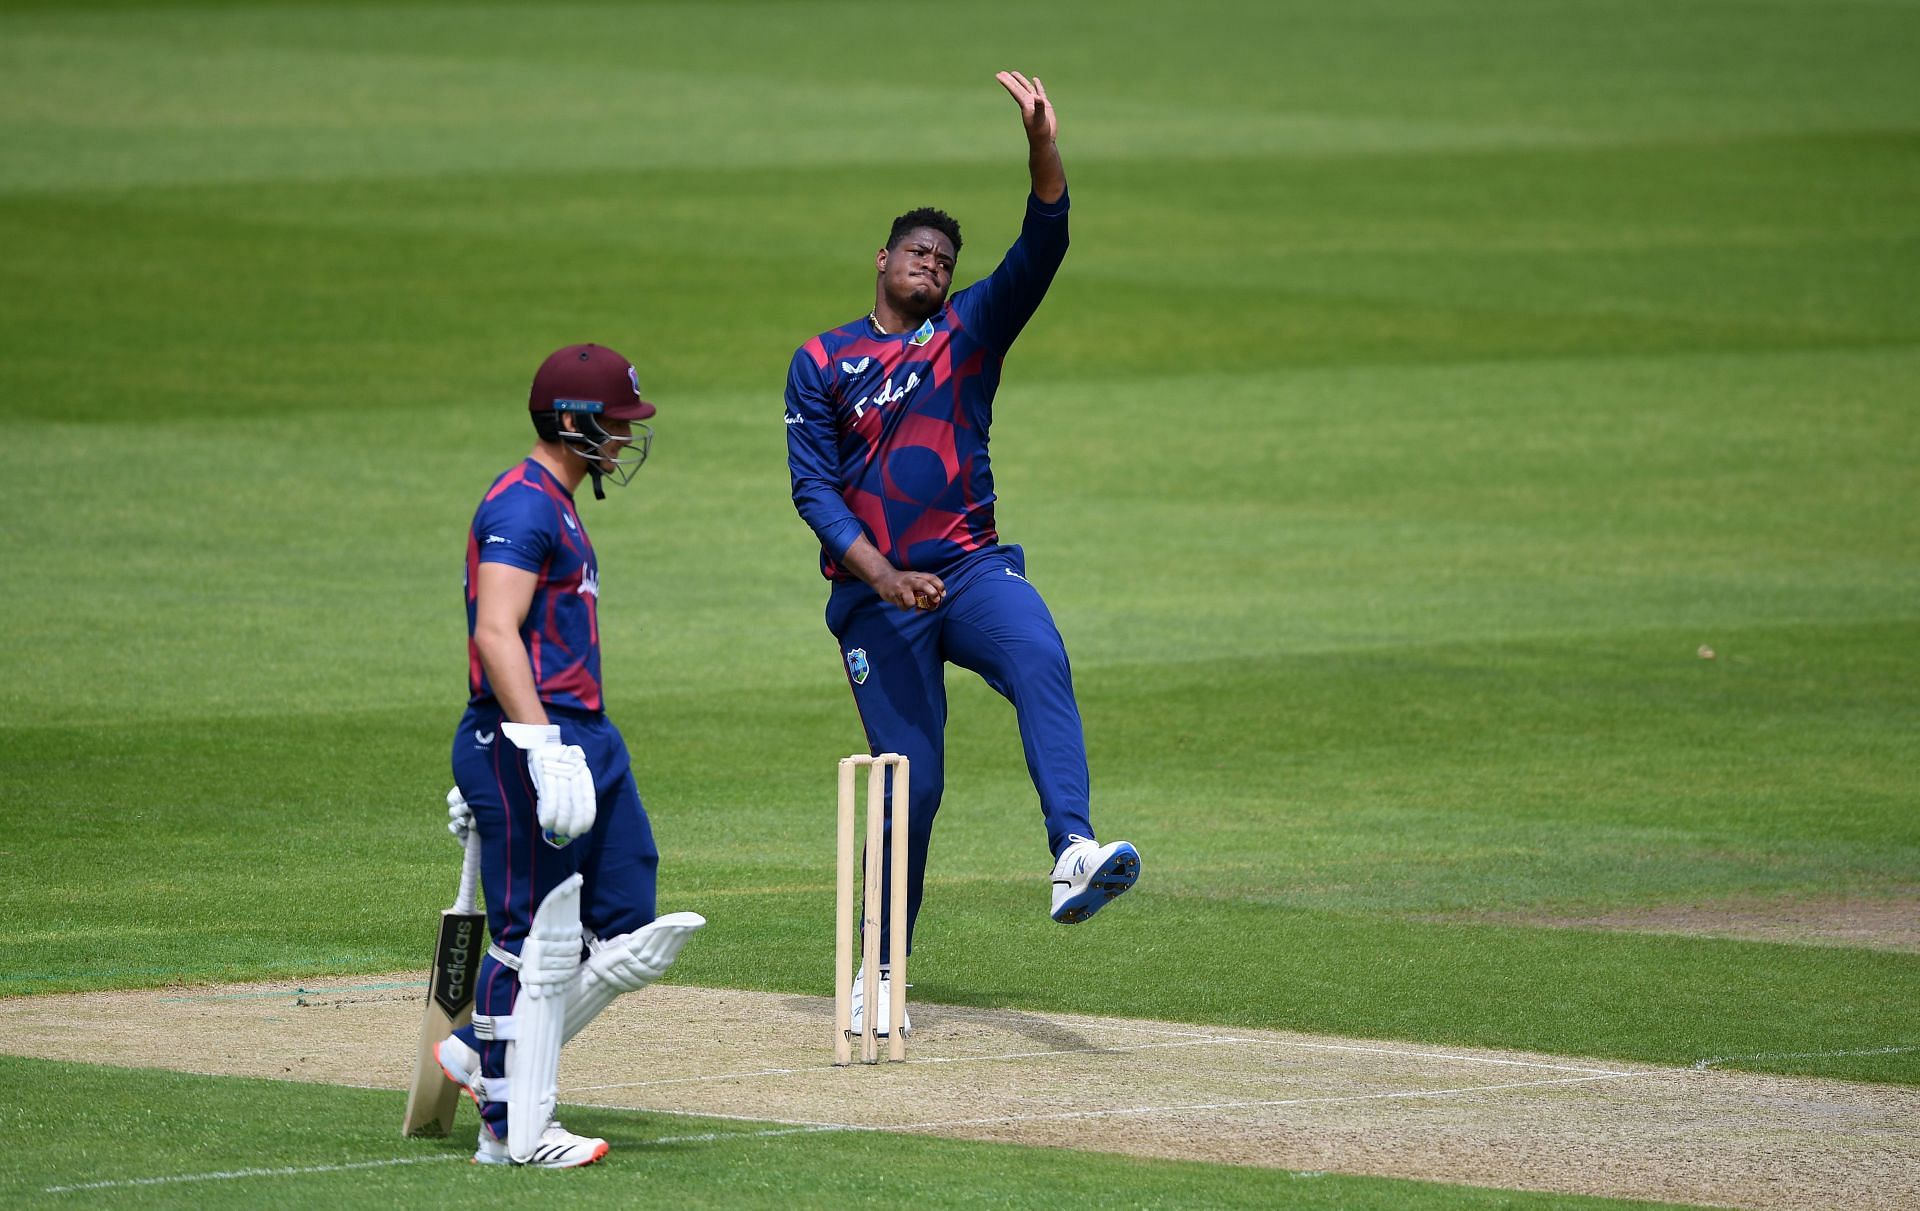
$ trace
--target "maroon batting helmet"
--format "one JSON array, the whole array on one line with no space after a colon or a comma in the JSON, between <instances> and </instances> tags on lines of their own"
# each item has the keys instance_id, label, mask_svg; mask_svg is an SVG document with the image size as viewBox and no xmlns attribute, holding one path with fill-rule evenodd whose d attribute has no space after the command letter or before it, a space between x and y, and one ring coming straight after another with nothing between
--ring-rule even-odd
<instances>
[{"instance_id":1,"label":"maroon batting helmet","mask_svg":"<svg viewBox=\"0 0 1920 1211\"><path fill-rule=\"evenodd\" d=\"M622 486L629 482L650 453L652 428L641 422L655 415L656 407L642 398L635 368L624 356L609 348L593 344L565 346L547 357L535 374L528 404L536 431L543 440L566 442L586 459L596 497L604 497L601 482L604 475ZM614 437L599 423L603 419L633 421L632 437ZM558 422L561 414L574 414L577 428L568 431Z\"/></svg>"},{"instance_id":2,"label":"maroon batting helmet","mask_svg":"<svg viewBox=\"0 0 1920 1211\"><path fill-rule=\"evenodd\" d=\"M625 357L608 347L582 343L557 350L542 363L533 381L530 397L530 412L571 411L633 421L644 420L655 415L656 407L642 398L635 368Z\"/></svg>"}]
</instances>

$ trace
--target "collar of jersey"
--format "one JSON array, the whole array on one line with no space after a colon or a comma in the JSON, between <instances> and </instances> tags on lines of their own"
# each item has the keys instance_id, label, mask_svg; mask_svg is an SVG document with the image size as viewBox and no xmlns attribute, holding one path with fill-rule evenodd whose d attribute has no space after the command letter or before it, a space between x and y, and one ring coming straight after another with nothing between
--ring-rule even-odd
<instances>
[{"instance_id":1,"label":"collar of jersey","mask_svg":"<svg viewBox=\"0 0 1920 1211\"><path fill-rule=\"evenodd\" d=\"M917 325L912 329L897 333L886 332L881 329L876 316L872 311L862 322L868 336L873 339L891 339L910 338L926 324L930 324L937 330L947 310L944 303L941 309L923 321L923 325Z\"/></svg>"},{"instance_id":2,"label":"collar of jersey","mask_svg":"<svg viewBox=\"0 0 1920 1211\"><path fill-rule=\"evenodd\" d=\"M554 473L531 456L524 461L547 480L571 502L574 498L573 493L560 481Z\"/></svg>"}]
</instances>

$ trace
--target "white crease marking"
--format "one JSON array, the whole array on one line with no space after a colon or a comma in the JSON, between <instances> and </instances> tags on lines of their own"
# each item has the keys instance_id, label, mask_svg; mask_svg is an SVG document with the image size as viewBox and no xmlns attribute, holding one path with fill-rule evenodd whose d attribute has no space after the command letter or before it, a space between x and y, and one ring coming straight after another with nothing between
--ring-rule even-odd
<instances>
[{"instance_id":1,"label":"white crease marking","mask_svg":"<svg viewBox=\"0 0 1920 1211\"><path fill-rule=\"evenodd\" d=\"M1869 1049L1790 1053L1764 1053L1703 1058L1690 1065L1692 1071L1703 1071L1720 1064L1744 1060L1812 1059L1899 1054L1920 1050L1920 1045L1903 1045Z\"/></svg>"},{"instance_id":2,"label":"white crease marking","mask_svg":"<svg viewBox=\"0 0 1920 1211\"><path fill-rule=\"evenodd\" d=\"M383 1160L300 1167L254 1168L198 1174L106 1180L70 1185L46 1187L42 1193L53 1194L106 1189L242 1179L254 1177L285 1176L339 1172L466 1159L464 1155L437 1154L432 1156L394 1158Z\"/></svg>"},{"instance_id":3,"label":"white crease marking","mask_svg":"<svg viewBox=\"0 0 1920 1211\"><path fill-rule=\"evenodd\" d=\"M1315 1050L1354 1052L1411 1058L1438 1059L1460 1062L1535 1068L1616 1076L1637 1075L1601 1068L1535 1061L1526 1061L1492 1057L1415 1051L1354 1045L1311 1043L1282 1040L1247 1040L1258 1045L1279 1046Z\"/></svg>"},{"instance_id":4,"label":"white crease marking","mask_svg":"<svg viewBox=\"0 0 1920 1211\"><path fill-rule=\"evenodd\" d=\"M736 1139L751 1139L846 1131L872 1131L881 1129L847 1124L816 1124L753 1132L718 1132L679 1136L669 1136L643 1141L644 1145L666 1145L690 1143L705 1143Z\"/></svg>"},{"instance_id":5,"label":"white crease marking","mask_svg":"<svg viewBox=\"0 0 1920 1211\"><path fill-rule=\"evenodd\" d=\"M920 1132L963 1127L1118 1116L1189 1113L1258 1108L1462 1096L1515 1089L1565 1085L1656 1075L1652 1072L1605 1072L1592 1075L1480 1086L1302 1098L1127 1107L876 1125L819 1123L791 1123L776 1129L745 1132L716 1132L660 1137L640 1142L644 1145L718 1142L834 1132ZM640 1112L680 1114L690 1117L728 1117L754 1121L743 1116L720 1116L691 1111L645 1111ZM634 1109L629 1107L594 1107L609 1109Z\"/></svg>"},{"instance_id":6,"label":"white crease marking","mask_svg":"<svg viewBox=\"0 0 1920 1211\"><path fill-rule=\"evenodd\" d=\"M668 1116L759 1123L774 1123L786 1127L814 1130L850 1130L863 1129L854 1125L818 1120L802 1120L778 1118L763 1114L746 1115L704 1110L693 1110L609 1104L563 1100L562 1105L586 1109ZM736 1134L749 1135L765 1134L748 1132ZM783 1131L774 1134L788 1134Z\"/></svg>"}]
</instances>

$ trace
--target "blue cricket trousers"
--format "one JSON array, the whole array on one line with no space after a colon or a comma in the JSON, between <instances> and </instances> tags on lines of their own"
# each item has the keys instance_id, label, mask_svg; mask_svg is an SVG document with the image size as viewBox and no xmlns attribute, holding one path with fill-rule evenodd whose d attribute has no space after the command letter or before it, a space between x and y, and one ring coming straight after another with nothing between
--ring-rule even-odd
<instances>
[{"instance_id":1,"label":"blue cricket trousers","mask_svg":"<svg viewBox=\"0 0 1920 1211\"><path fill-rule=\"evenodd\" d=\"M457 730L452 749L454 779L473 811L482 842L482 872L490 938L501 949L518 956L537 906L553 888L576 872L583 874L582 926L598 938L613 938L654 921L658 857L649 822L633 779L628 751L618 730L605 715L548 708L549 719L560 727L563 743L580 745L596 781L597 811L593 829L561 848L542 838L525 753L500 734L497 705L470 706ZM517 972L488 955L481 962L476 988L476 1013L500 1015L511 1014L518 990ZM469 1025L457 1033L480 1052L485 1076L503 1076L506 1043L476 1040ZM492 1101L481 1108L483 1121L498 1139L506 1136L506 1104Z\"/></svg>"},{"instance_id":2,"label":"blue cricket trousers","mask_svg":"<svg viewBox=\"0 0 1920 1211\"><path fill-rule=\"evenodd\" d=\"M1014 705L1029 773L1038 794L1052 853L1057 856L1071 835L1094 837L1089 817L1090 783L1083 731L1064 643L1039 592L1026 580L1023 550L1017 546L993 546L974 553L941 576L947 591L942 605L932 611L906 610L884 601L864 582L837 582L827 605L827 626L839 641L844 666L872 753L899 752L911 761L908 911L909 948L921 903L931 830L944 790L944 728L948 711L943 669L947 661L976 673ZM890 891L883 886L881 954L890 953ZM889 790L888 837L892 826Z\"/></svg>"}]
</instances>

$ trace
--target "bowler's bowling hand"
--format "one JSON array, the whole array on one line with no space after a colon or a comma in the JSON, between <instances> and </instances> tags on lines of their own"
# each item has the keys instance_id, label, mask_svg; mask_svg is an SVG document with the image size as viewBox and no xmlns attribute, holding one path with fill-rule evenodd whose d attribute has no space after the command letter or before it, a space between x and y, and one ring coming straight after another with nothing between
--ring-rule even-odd
<instances>
[{"instance_id":1,"label":"bowler's bowling hand","mask_svg":"<svg viewBox=\"0 0 1920 1211\"><path fill-rule=\"evenodd\" d=\"M1020 106L1023 121L1030 144L1037 147L1055 141L1057 137L1057 115L1047 96L1046 90L1038 77L1030 79L1018 72L1002 70L995 77Z\"/></svg>"}]
</instances>

